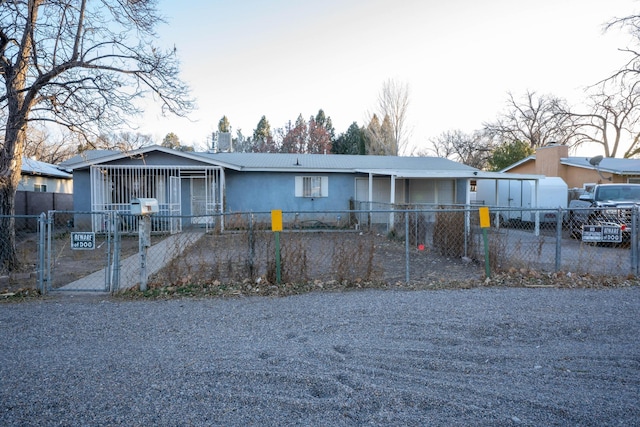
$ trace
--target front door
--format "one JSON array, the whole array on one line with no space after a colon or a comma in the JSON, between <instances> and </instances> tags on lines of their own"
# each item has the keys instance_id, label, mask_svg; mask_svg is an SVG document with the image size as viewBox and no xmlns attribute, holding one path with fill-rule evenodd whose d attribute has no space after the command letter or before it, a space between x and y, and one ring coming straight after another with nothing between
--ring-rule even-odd
<instances>
[{"instance_id":1,"label":"front door","mask_svg":"<svg viewBox=\"0 0 640 427\"><path fill-rule=\"evenodd\" d=\"M182 231L182 224L180 216L181 214L181 207L180 202L181 198L180 183L180 178L175 176L170 177L169 200L170 231L172 235L173 234Z\"/></svg>"},{"instance_id":2,"label":"front door","mask_svg":"<svg viewBox=\"0 0 640 427\"><path fill-rule=\"evenodd\" d=\"M207 190L206 179L202 178L191 178L191 212L192 218L191 222L194 224L203 224L207 223Z\"/></svg>"}]
</instances>

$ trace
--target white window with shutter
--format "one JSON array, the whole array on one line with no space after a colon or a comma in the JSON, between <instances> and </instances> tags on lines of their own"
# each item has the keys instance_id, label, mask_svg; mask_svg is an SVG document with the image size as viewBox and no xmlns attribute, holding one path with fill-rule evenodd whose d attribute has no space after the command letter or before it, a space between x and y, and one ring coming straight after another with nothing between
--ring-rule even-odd
<instances>
[{"instance_id":1,"label":"white window with shutter","mask_svg":"<svg viewBox=\"0 0 640 427\"><path fill-rule=\"evenodd\" d=\"M295 196L298 197L313 198L324 197L328 197L328 176L295 176Z\"/></svg>"}]
</instances>

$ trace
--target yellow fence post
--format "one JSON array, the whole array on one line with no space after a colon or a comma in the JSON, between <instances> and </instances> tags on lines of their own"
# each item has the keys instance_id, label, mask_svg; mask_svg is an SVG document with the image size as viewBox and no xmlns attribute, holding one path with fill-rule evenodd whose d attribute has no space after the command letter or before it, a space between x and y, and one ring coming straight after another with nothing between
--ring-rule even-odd
<instances>
[{"instance_id":1,"label":"yellow fence post","mask_svg":"<svg viewBox=\"0 0 640 427\"><path fill-rule=\"evenodd\" d=\"M485 273L487 278L490 278L489 248L487 230L490 226L489 207L479 207L480 226L483 234L484 247L485 265Z\"/></svg>"},{"instance_id":2,"label":"yellow fence post","mask_svg":"<svg viewBox=\"0 0 640 427\"><path fill-rule=\"evenodd\" d=\"M282 210L272 210L271 213L272 230L275 236L275 248L276 276L276 280L277 284L281 284L281 267L280 244L280 233L282 230Z\"/></svg>"}]
</instances>

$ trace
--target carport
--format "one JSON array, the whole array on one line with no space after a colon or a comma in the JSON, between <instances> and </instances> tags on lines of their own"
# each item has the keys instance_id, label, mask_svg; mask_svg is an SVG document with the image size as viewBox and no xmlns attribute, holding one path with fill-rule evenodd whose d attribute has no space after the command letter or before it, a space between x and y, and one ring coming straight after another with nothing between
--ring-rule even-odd
<instances>
[{"instance_id":1,"label":"carport","mask_svg":"<svg viewBox=\"0 0 640 427\"><path fill-rule=\"evenodd\" d=\"M365 170L357 170L357 173L366 174L366 200L368 204L368 210L373 211L375 203L382 203L394 206L401 204L412 204L423 205L430 208L443 205L458 206L469 206L474 205L471 195L474 184L479 180L495 180L496 184L493 200L499 200L498 194L499 190L498 184L499 180L518 181L532 181L534 185L534 207L538 206L537 196L539 181L544 175L502 173L498 172L468 171L453 170L449 171L437 170L426 170L422 171L394 169L384 170ZM535 233L539 236L540 220L537 211L535 217ZM356 200L363 200L357 196L364 194L361 185L356 184ZM393 224L393 212L388 217L389 224ZM504 207L497 204L489 207ZM384 188L380 183L386 184Z\"/></svg>"}]
</instances>

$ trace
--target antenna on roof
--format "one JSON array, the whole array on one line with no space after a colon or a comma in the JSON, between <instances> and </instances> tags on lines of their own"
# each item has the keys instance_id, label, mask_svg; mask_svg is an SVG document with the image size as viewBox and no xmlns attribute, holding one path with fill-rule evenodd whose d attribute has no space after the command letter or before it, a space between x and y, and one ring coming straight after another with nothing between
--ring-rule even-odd
<instances>
[{"instance_id":1,"label":"antenna on roof","mask_svg":"<svg viewBox=\"0 0 640 427\"><path fill-rule=\"evenodd\" d=\"M296 158L296 163L295 164L296 166L300 166L299 160L300 159Z\"/></svg>"},{"instance_id":2,"label":"antenna on roof","mask_svg":"<svg viewBox=\"0 0 640 427\"><path fill-rule=\"evenodd\" d=\"M599 168L599 165L603 159L603 155L599 155L588 159L588 160L590 164L594 167L600 177L605 180L612 181L612 177L604 177L601 172Z\"/></svg>"},{"instance_id":3,"label":"antenna on roof","mask_svg":"<svg viewBox=\"0 0 640 427\"><path fill-rule=\"evenodd\" d=\"M598 167L600 163L603 159L603 155L599 155L588 159L589 163L593 166Z\"/></svg>"}]
</instances>

